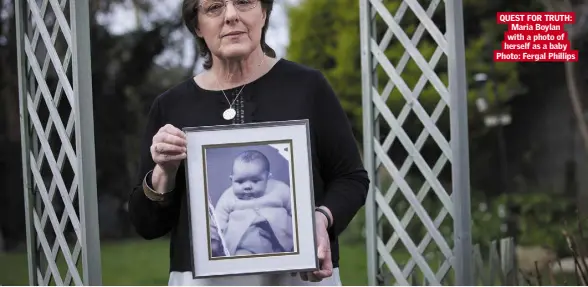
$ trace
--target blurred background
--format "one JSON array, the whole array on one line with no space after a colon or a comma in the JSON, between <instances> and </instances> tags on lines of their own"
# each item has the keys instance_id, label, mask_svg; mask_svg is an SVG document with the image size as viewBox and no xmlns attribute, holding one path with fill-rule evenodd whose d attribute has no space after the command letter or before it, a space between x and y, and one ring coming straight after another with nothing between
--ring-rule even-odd
<instances>
[{"instance_id":1,"label":"blurred background","mask_svg":"<svg viewBox=\"0 0 588 287\"><path fill-rule=\"evenodd\" d=\"M468 87L473 242L482 246L504 237L514 237L517 244L516 257L520 268L534 269L536 262L568 258L573 255L563 231L578 232L580 219L588 212L588 161L587 92L588 67L585 62L588 34L588 1L539 0L464 0L464 9ZM137 152L147 113L153 99L162 92L201 71L195 43L181 21L179 0L91 0L90 5L93 91L100 230L102 250L103 281L104 285L166 285L168 276L168 244L166 238L147 242L136 235L128 219L126 200L136 179ZM322 70L333 85L353 125L359 143L362 138L361 74L358 0L276 0L266 41L280 56ZM0 187L0 285L27 285L25 218L21 161L14 0L0 0ZM579 50L579 63L493 63L492 51L499 48L506 26L495 24L498 11L576 11L576 24L567 27L573 48ZM363 209L342 237L342 280L345 285L367 285L364 219ZM428 84L419 99L429 112L438 101L438 93ZM401 75L412 88L422 73L412 60ZM406 50L394 39L385 54L395 65ZM416 116L410 115L403 126L409 135L418 135L423 128ZM427 60L437 47L430 38L424 37L417 47ZM386 102L396 114L405 105L397 88ZM402 22L409 36L413 33L418 21L409 8ZM400 143L395 142L388 154L399 167L404 156ZM425 158L435 160L434 142L430 139L421 150ZM424 231L422 224L407 227L410 236L421 238ZM448 113L437 122L442 132L448 134ZM407 202L391 200L391 204L400 215ZM385 0L393 15L402 0ZM394 258L400 260L409 256L406 251L395 251ZM409 172L406 179L423 182L416 173ZM436 202L425 200L426 209L434 210ZM443 24L444 11L441 7L436 14ZM583 249L588 246L581 235L578 244ZM444 234L452 231L451 225L443 225ZM384 173L377 180L391 182ZM443 71L447 66L441 62L436 69ZM419 1L424 8L432 1ZM389 225L382 232L391 232Z\"/></svg>"}]
</instances>

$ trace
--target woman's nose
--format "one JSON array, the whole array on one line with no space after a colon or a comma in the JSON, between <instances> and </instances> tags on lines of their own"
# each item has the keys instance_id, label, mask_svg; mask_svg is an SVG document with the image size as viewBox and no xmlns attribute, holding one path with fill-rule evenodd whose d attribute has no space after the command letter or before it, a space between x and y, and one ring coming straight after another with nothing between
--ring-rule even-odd
<instances>
[{"instance_id":1,"label":"woman's nose","mask_svg":"<svg viewBox=\"0 0 588 287\"><path fill-rule=\"evenodd\" d=\"M228 23L238 20L238 12L233 3L233 1L228 1L226 2L225 13L225 21Z\"/></svg>"}]
</instances>

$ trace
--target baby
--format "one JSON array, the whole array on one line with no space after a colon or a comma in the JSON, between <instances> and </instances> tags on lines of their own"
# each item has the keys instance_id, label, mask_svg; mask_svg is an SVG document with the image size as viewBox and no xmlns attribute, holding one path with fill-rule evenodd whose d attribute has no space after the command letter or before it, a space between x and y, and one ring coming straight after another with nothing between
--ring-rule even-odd
<instances>
[{"instance_id":1,"label":"baby","mask_svg":"<svg viewBox=\"0 0 588 287\"><path fill-rule=\"evenodd\" d=\"M230 256L254 254L263 254L293 251L293 236L290 194L290 186L280 181L271 179L269 159L262 153L254 150L248 150L238 155L233 162L232 172L230 176L231 187L224 191L219 200L215 209L216 226L211 226L213 256Z\"/></svg>"}]
</instances>

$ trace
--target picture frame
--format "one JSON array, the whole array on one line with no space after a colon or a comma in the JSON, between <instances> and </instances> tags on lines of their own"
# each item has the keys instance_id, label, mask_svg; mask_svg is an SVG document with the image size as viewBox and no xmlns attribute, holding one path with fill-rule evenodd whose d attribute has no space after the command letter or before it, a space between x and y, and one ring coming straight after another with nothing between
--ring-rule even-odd
<instances>
[{"instance_id":1,"label":"picture frame","mask_svg":"<svg viewBox=\"0 0 588 287\"><path fill-rule=\"evenodd\" d=\"M319 270L315 229L315 213L309 121L305 120L284 121L183 128L187 138L186 174L193 277L198 278L284 272L297 272Z\"/></svg>"}]
</instances>

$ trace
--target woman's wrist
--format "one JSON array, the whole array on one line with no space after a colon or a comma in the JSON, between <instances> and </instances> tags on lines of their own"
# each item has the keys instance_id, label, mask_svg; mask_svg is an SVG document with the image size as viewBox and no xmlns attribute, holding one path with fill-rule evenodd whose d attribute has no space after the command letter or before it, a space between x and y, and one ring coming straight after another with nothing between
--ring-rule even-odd
<instances>
[{"instance_id":1,"label":"woman's wrist","mask_svg":"<svg viewBox=\"0 0 588 287\"><path fill-rule=\"evenodd\" d=\"M173 179L166 173L160 168L159 169L157 165L155 168L147 173L143 181L143 190L146 197L152 201L163 203L167 202L173 190L174 185L175 177Z\"/></svg>"},{"instance_id":2,"label":"woman's wrist","mask_svg":"<svg viewBox=\"0 0 588 287\"><path fill-rule=\"evenodd\" d=\"M320 218L323 218L325 227L328 229L333 226L333 221L332 214L328 208L324 206L320 206L315 208L315 214L318 213L321 215Z\"/></svg>"},{"instance_id":3,"label":"woman's wrist","mask_svg":"<svg viewBox=\"0 0 588 287\"><path fill-rule=\"evenodd\" d=\"M162 194L166 194L172 191L175 187L175 173L170 172L163 169L160 165L156 165L152 172L151 177L151 182L154 190L158 193Z\"/></svg>"}]
</instances>

